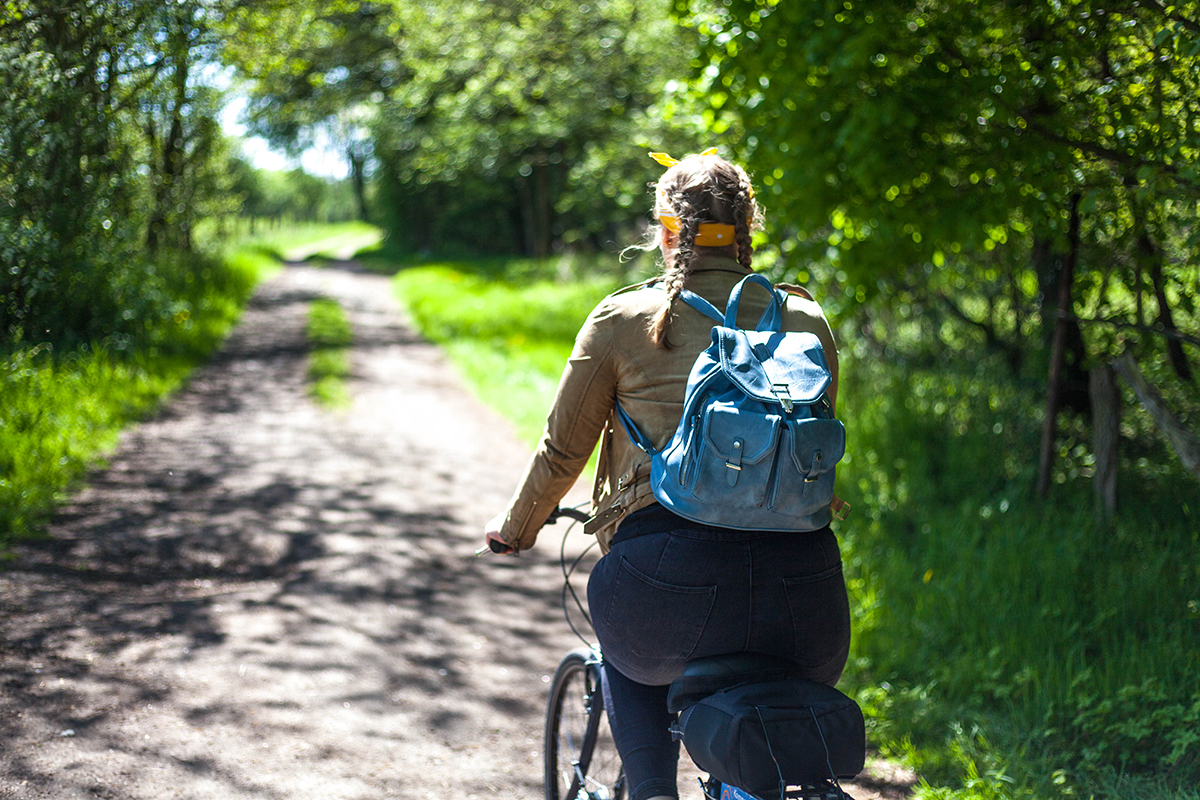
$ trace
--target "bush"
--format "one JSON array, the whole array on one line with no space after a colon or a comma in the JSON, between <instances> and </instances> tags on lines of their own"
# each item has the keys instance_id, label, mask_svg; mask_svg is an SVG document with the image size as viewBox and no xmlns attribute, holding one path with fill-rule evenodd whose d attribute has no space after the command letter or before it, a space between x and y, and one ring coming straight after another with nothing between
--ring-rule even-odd
<instances>
[{"instance_id":1,"label":"bush","mask_svg":"<svg viewBox=\"0 0 1200 800\"><path fill-rule=\"evenodd\" d=\"M253 252L233 251L223 256L169 255L142 267L140 281L132 280L132 270L108 274L112 279L90 297L97 306L92 323L81 330L59 330L60 339L31 345L19 340L0 355L0 545L36 534L73 482L114 442L121 427L147 411L175 388L222 340L271 260ZM77 342L83 331L97 334L93 341Z\"/></svg>"}]
</instances>

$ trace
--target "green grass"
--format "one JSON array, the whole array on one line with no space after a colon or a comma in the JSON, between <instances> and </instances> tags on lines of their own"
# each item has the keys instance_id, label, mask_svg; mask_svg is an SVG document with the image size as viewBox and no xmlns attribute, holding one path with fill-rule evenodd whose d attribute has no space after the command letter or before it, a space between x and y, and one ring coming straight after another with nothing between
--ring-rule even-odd
<instances>
[{"instance_id":1,"label":"green grass","mask_svg":"<svg viewBox=\"0 0 1200 800\"><path fill-rule=\"evenodd\" d=\"M309 309L307 332L311 350L308 372L310 383L310 393L319 404L328 408L336 409L349 407L351 401L344 381L349 372L348 350L353 340L351 326L341 306L332 299L324 298L312 302Z\"/></svg>"},{"instance_id":2,"label":"green grass","mask_svg":"<svg viewBox=\"0 0 1200 800\"><path fill-rule=\"evenodd\" d=\"M194 255L163 254L141 269L141 285L121 285L112 290L126 312L121 330L81 344L55 346L52 342L20 343L0 351L0 554L7 543L36 535L67 494L115 443L121 429L152 410L216 349L237 320L255 285L278 266L278 259L287 249L332 240L332 245L318 245L318 251L377 236L377 230L357 223L264 229L257 236L228 241L216 240L217 225L207 225L203 239L208 251Z\"/></svg>"},{"instance_id":3,"label":"green grass","mask_svg":"<svg viewBox=\"0 0 1200 800\"><path fill-rule=\"evenodd\" d=\"M229 250L224 256L171 257L159 265L159 273L183 274L171 299L139 322L137 335L122 334L60 352L49 342L0 353L0 548L10 541L35 535L72 486L114 444L121 428L149 411L184 380L221 341L237 319L254 286L272 268L273 260L253 248Z\"/></svg>"},{"instance_id":4,"label":"green grass","mask_svg":"<svg viewBox=\"0 0 1200 800\"><path fill-rule=\"evenodd\" d=\"M1149 443L1127 443L1121 490L1126 506L1111 527L1098 526L1093 517L1087 452L1068 424L1061 445L1053 495L1049 503L1032 496L1039 427L1037 395L997 380L1004 370L984 360L947 361L932 371L856 361L847 357L840 408L853 434L849 456L839 475L840 490L864 512L841 527L855 612L852 680L871 715L874 740L911 763L927 780L976 796L1017 797L1067 794L1135 797L1155 786L1160 796L1184 796L1200 775L1200 617L1195 601L1200 574L1196 487L1160 446L1155 453L1156 470L1139 470L1136 460Z\"/></svg>"},{"instance_id":5,"label":"green grass","mask_svg":"<svg viewBox=\"0 0 1200 800\"><path fill-rule=\"evenodd\" d=\"M240 250L257 250L281 261L297 261L332 256L334 252L351 247L367 252L378 249L383 239L383 232L375 226L362 222L320 223L282 223L274 226L263 220L257 220L254 235L249 234L248 220L239 219L225 227L227 231L232 230L234 235L221 239L221 227L210 221L202 224L198 237L207 244L219 247L223 241Z\"/></svg>"},{"instance_id":6,"label":"green grass","mask_svg":"<svg viewBox=\"0 0 1200 800\"><path fill-rule=\"evenodd\" d=\"M580 325L597 302L624 282L626 275L563 280L558 262L499 261L433 264L404 269L394 277L397 294L423 335L442 346L479 398L513 422L518 437L532 447L539 441L553 394Z\"/></svg>"},{"instance_id":7,"label":"green grass","mask_svg":"<svg viewBox=\"0 0 1200 800\"><path fill-rule=\"evenodd\" d=\"M914 359L905 366L888 363L856 346L857 332L845 330L840 410L851 436L846 462L839 468L839 491L856 509L839 528L853 608L855 638L844 687L856 695L867 712L871 743L922 775L917 797L1014 798L1069 797L1196 798L1200 774L1200 509L1196 484L1154 435L1131 398L1127 396L1120 495L1125 503L1111 527L1098 526L1093 518L1086 424L1064 419L1052 496L1047 503L1033 496L1042 399L1036 382L1022 383L984 356ZM556 281L549 265L522 273L498 262L430 265L403 270L396 277L397 289L424 335L443 345L480 396L513 420L525 441L535 443L575 332L594 302L617 283L610 279Z\"/></svg>"}]
</instances>

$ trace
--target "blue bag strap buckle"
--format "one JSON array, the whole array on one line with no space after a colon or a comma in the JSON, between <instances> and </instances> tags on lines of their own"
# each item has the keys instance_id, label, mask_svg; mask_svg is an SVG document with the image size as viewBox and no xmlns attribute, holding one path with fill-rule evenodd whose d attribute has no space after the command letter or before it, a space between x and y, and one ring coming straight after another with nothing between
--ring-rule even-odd
<instances>
[{"instance_id":1,"label":"blue bag strap buckle","mask_svg":"<svg viewBox=\"0 0 1200 800\"><path fill-rule=\"evenodd\" d=\"M783 408L786 413L792 413L794 406L794 402L790 395L789 383L772 383L772 392L780 402Z\"/></svg>"}]
</instances>

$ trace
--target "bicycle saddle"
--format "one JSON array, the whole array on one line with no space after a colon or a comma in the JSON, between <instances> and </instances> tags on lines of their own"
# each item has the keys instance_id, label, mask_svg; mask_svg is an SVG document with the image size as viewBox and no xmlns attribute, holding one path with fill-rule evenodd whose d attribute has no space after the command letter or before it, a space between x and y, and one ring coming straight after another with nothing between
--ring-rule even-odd
<instances>
[{"instance_id":1,"label":"bicycle saddle","mask_svg":"<svg viewBox=\"0 0 1200 800\"><path fill-rule=\"evenodd\" d=\"M679 712L711 694L740 684L759 683L801 678L801 667L785 658L754 653L732 653L693 659L687 662L681 675L672 682L668 695L668 708L672 713Z\"/></svg>"}]
</instances>

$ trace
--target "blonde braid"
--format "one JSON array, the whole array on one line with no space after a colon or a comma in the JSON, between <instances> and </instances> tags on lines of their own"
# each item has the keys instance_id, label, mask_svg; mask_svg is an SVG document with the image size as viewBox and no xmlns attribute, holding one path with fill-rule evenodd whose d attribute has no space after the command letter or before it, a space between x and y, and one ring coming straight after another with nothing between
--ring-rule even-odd
<instances>
[{"instance_id":1,"label":"blonde braid","mask_svg":"<svg viewBox=\"0 0 1200 800\"><path fill-rule=\"evenodd\" d=\"M680 220L680 230L677 236L677 246L671 255L662 279L667 296L664 304L651 323L650 331L652 340L657 347L667 349L671 347L666 335L672 316L673 301L679 296L687 277L691 271L691 263L694 253L694 241L697 234L700 221L690 200L683 192L676 189L667 192L667 199L673 210Z\"/></svg>"},{"instance_id":2,"label":"blonde braid","mask_svg":"<svg viewBox=\"0 0 1200 800\"><path fill-rule=\"evenodd\" d=\"M675 248L666 255L664 269L661 279L667 294L666 301L649 325L650 336L656 346L666 349L671 347L666 335L672 316L672 303L679 295L691 270L695 255L695 242L701 223L714 222L733 226L738 261L747 271L751 269L753 250L750 232L761 224L761 214L753 198L753 191L749 178L741 168L716 156L701 156L686 159L669 168L658 182L658 208L678 221L679 229Z\"/></svg>"}]
</instances>

